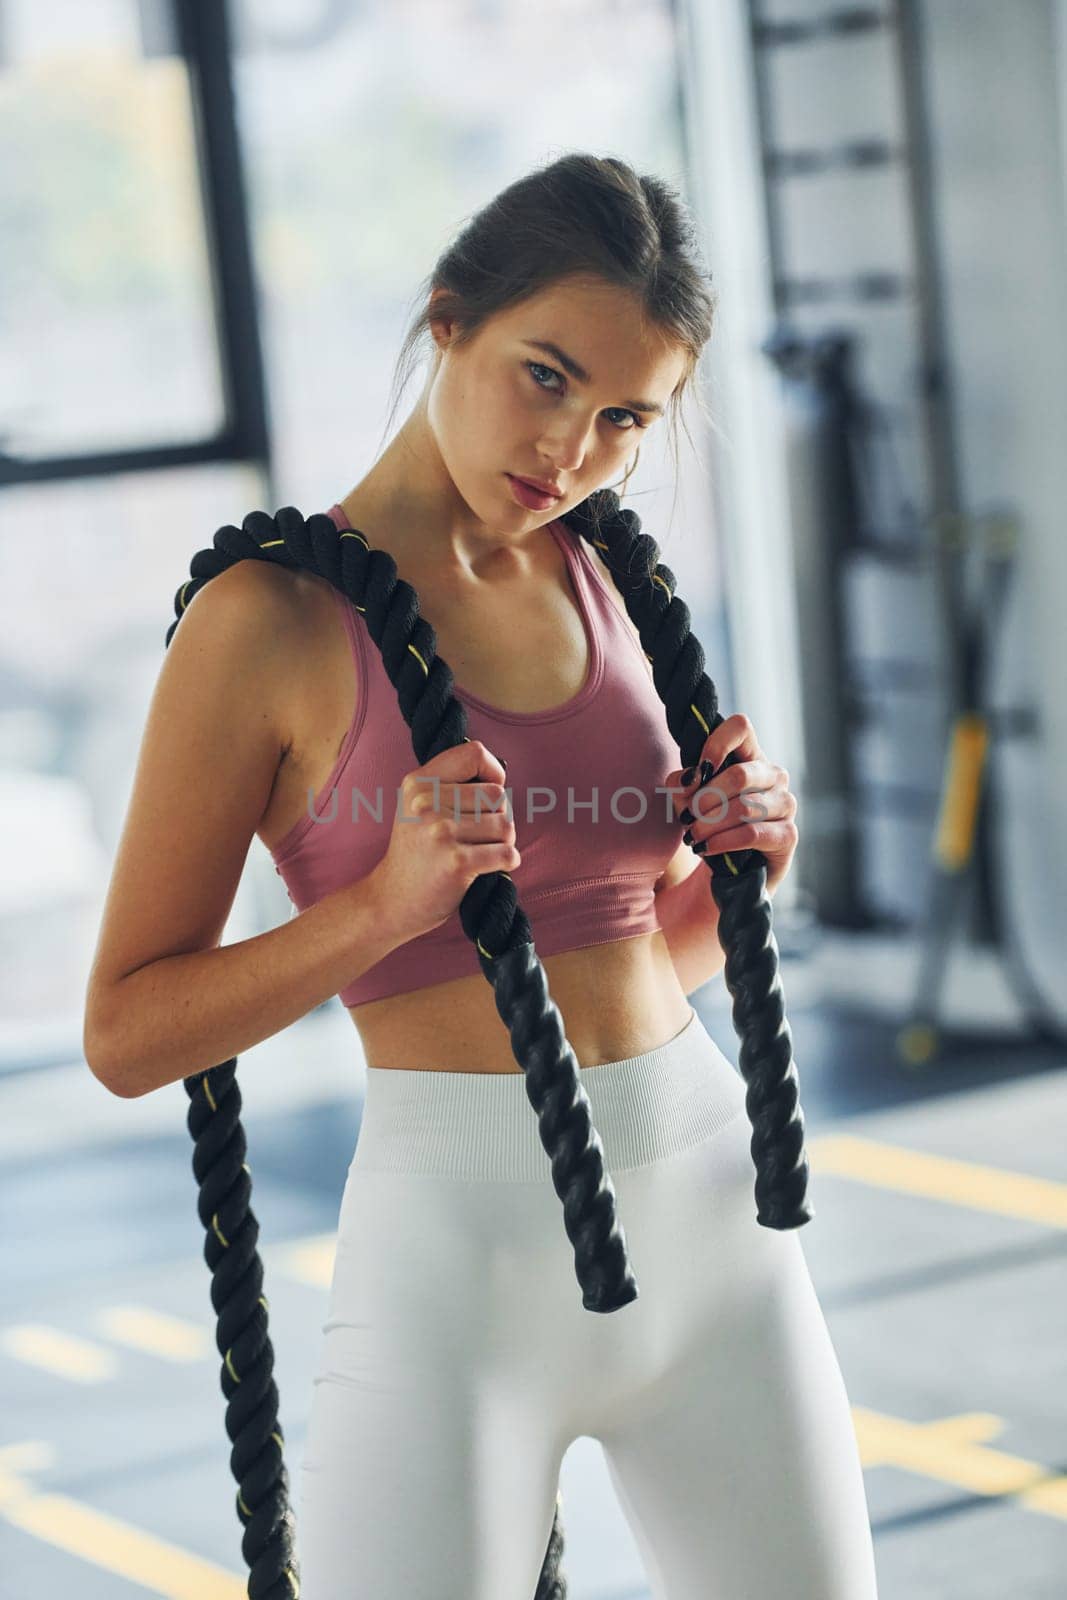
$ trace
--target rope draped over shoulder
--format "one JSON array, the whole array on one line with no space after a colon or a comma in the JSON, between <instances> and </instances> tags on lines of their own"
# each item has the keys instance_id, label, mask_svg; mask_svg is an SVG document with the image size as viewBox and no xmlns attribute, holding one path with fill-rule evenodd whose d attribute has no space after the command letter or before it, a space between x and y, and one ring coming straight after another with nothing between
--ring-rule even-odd
<instances>
[{"instance_id":1,"label":"rope draped over shoulder","mask_svg":"<svg viewBox=\"0 0 1067 1600\"><path fill-rule=\"evenodd\" d=\"M300 1593L282 1443L258 1241L233 1059L185 1080L207 1262L210 1268L233 1470L252 1600L289 1600ZM639 1295L589 1102L512 879L494 870L474 879L457 908L463 930L474 945L524 1079L571 1245L585 1309L615 1312ZM213 545L192 557L189 580L178 589L167 646L196 591L235 561L252 558L318 574L347 596L364 616L411 732L418 765L468 738L465 706L453 695L453 673L437 653L434 630L420 614L417 593L399 576L394 560L354 529L338 530L331 516L284 507L273 518L259 510L215 532ZM746 1093L759 1224L778 1230L797 1228L811 1219L803 1119L762 854L751 849L702 858L709 869ZM561 522L601 552L637 628L684 768L697 763L708 737L724 720L684 603L656 545L613 491L604 488L564 515ZM559 1497L535 1600L565 1600L566 1584L560 1568L563 1549Z\"/></svg>"}]
</instances>

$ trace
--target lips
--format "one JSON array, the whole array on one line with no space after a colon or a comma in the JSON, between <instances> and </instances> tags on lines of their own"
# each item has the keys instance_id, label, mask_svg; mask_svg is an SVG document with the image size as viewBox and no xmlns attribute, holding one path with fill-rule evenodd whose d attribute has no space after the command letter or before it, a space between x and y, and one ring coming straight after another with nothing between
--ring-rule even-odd
<instances>
[{"instance_id":1,"label":"lips","mask_svg":"<svg viewBox=\"0 0 1067 1600\"><path fill-rule=\"evenodd\" d=\"M545 512L552 508L561 496L558 492L548 493L533 487L528 481L506 472L511 498L528 511Z\"/></svg>"},{"instance_id":2,"label":"lips","mask_svg":"<svg viewBox=\"0 0 1067 1600\"><path fill-rule=\"evenodd\" d=\"M540 493L556 498L561 497L562 491L545 482L513 474L512 476L532 489Z\"/></svg>"}]
</instances>

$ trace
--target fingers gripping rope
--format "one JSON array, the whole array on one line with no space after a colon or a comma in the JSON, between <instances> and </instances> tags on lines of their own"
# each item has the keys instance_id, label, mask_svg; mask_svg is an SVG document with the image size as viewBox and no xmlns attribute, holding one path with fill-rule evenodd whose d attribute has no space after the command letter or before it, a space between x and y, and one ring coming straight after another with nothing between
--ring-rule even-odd
<instances>
[{"instance_id":1,"label":"fingers gripping rope","mask_svg":"<svg viewBox=\"0 0 1067 1600\"><path fill-rule=\"evenodd\" d=\"M268 1378L274 1362L261 1298L262 1268L254 1247L259 1230L249 1206L234 1059L187 1082L206 1243L219 1326L233 1471L242 1480L237 1509L248 1525L242 1549L251 1567L249 1595L288 1598L293 1591L292 1535L275 1386ZM573 1251L585 1309L610 1313L638 1297L591 1109L511 878L502 871L476 877L459 904L460 924L473 943L521 1068ZM359 530L340 531L325 513L307 519L290 506L273 517L252 511L239 529L227 524L190 563L191 578L177 592L168 646L183 612L201 585L239 559L260 559L325 577L361 611L398 697L420 765L467 738L466 708L453 695L453 673L436 652L435 632L419 613L418 599L386 552L373 549ZM741 1039L740 1065L747 1084L759 1223L779 1229L798 1227L814 1215L806 1200L808 1168L803 1149L803 1125L761 854L750 849L708 859L735 1027ZM659 549L611 490L600 490L561 520L601 550L637 626L684 766L697 761L707 737L723 720L685 604L675 596L671 569L658 564ZM565 1600L559 1499L534 1600Z\"/></svg>"}]
</instances>

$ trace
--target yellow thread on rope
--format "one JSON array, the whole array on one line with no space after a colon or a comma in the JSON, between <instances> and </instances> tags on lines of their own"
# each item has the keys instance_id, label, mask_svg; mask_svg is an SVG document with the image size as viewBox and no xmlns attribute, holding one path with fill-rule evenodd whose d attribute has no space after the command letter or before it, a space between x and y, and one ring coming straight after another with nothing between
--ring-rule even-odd
<instances>
[{"instance_id":1,"label":"yellow thread on rope","mask_svg":"<svg viewBox=\"0 0 1067 1600\"><path fill-rule=\"evenodd\" d=\"M706 734L710 736L710 730L705 720L695 705L690 702L690 708L703 728Z\"/></svg>"},{"instance_id":2,"label":"yellow thread on rope","mask_svg":"<svg viewBox=\"0 0 1067 1600\"><path fill-rule=\"evenodd\" d=\"M218 1238L225 1248L229 1248L229 1243L221 1232L218 1225L218 1214L214 1213L212 1219L212 1228Z\"/></svg>"},{"instance_id":3,"label":"yellow thread on rope","mask_svg":"<svg viewBox=\"0 0 1067 1600\"><path fill-rule=\"evenodd\" d=\"M244 1501L239 1490L237 1498L240 1509L246 1516L251 1517L252 1513Z\"/></svg>"},{"instance_id":4,"label":"yellow thread on rope","mask_svg":"<svg viewBox=\"0 0 1067 1600\"><path fill-rule=\"evenodd\" d=\"M240 1375L236 1372L231 1361L231 1353L232 1347L227 1349L225 1357L225 1363L229 1371L235 1382L239 1383L242 1381Z\"/></svg>"},{"instance_id":5,"label":"yellow thread on rope","mask_svg":"<svg viewBox=\"0 0 1067 1600\"><path fill-rule=\"evenodd\" d=\"M261 1303L265 1309L269 1310L269 1302L266 1296L262 1295L259 1298L258 1303Z\"/></svg>"},{"instance_id":6,"label":"yellow thread on rope","mask_svg":"<svg viewBox=\"0 0 1067 1600\"><path fill-rule=\"evenodd\" d=\"M299 1584L291 1569L287 1567L284 1574L290 1584L294 1600L299 1600L300 1592Z\"/></svg>"},{"instance_id":7,"label":"yellow thread on rope","mask_svg":"<svg viewBox=\"0 0 1067 1600\"><path fill-rule=\"evenodd\" d=\"M652 581L660 584L665 589L667 593L673 597L670 587L664 579L658 574L654 573L652 576Z\"/></svg>"},{"instance_id":8,"label":"yellow thread on rope","mask_svg":"<svg viewBox=\"0 0 1067 1600\"><path fill-rule=\"evenodd\" d=\"M284 545L284 539L277 539L272 541L266 541L260 545L260 549L265 549Z\"/></svg>"},{"instance_id":9,"label":"yellow thread on rope","mask_svg":"<svg viewBox=\"0 0 1067 1600\"><path fill-rule=\"evenodd\" d=\"M180 604L183 611L186 603L185 598L185 592L192 580L191 578L183 584L179 596Z\"/></svg>"},{"instance_id":10,"label":"yellow thread on rope","mask_svg":"<svg viewBox=\"0 0 1067 1600\"><path fill-rule=\"evenodd\" d=\"M981 788L982 771L988 742L988 725L979 713L964 713L956 719L946 763L943 796L934 851L935 858L946 871L958 871L968 859L971 851Z\"/></svg>"},{"instance_id":11,"label":"yellow thread on rope","mask_svg":"<svg viewBox=\"0 0 1067 1600\"><path fill-rule=\"evenodd\" d=\"M728 868L735 876L739 875L739 870L733 861L729 853L724 853L722 858Z\"/></svg>"},{"instance_id":12,"label":"yellow thread on rope","mask_svg":"<svg viewBox=\"0 0 1067 1600\"><path fill-rule=\"evenodd\" d=\"M354 528L343 528L341 535L341 539L358 539L365 550L370 550L370 546L361 533L357 533ZM430 670L418 650L412 645L407 646L429 679ZM366 611L366 605L357 605L354 610L361 611Z\"/></svg>"},{"instance_id":13,"label":"yellow thread on rope","mask_svg":"<svg viewBox=\"0 0 1067 1600\"><path fill-rule=\"evenodd\" d=\"M270 1437L276 1441L280 1450L284 1450L284 1442L280 1434L276 1431L271 1433Z\"/></svg>"},{"instance_id":14,"label":"yellow thread on rope","mask_svg":"<svg viewBox=\"0 0 1067 1600\"><path fill-rule=\"evenodd\" d=\"M208 1074L202 1074L202 1083L205 1095L213 1111L217 1111L217 1105L212 1095L210 1085Z\"/></svg>"},{"instance_id":15,"label":"yellow thread on rope","mask_svg":"<svg viewBox=\"0 0 1067 1600\"><path fill-rule=\"evenodd\" d=\"M495 960L495 958L476 937L475 942L477 947L488 960ZM513 881L508 873L500 871L499 876L507 877L509 881ZM466 735L464 742L470 742Z\"/></svg>"},{"instance_id":16,"label":"yellow thread on rope","mask_svg":"<svg viewBox=\"0 0 1067 1600\"><path fill-rule=\"evenodd\" d=\"M357 538L369 552L371 547L366 538L356 530L342 530L340 534L340 538L349 537ZM366 608L353 602L357 611L365 614Z\"/></svg>"}]
</instances>

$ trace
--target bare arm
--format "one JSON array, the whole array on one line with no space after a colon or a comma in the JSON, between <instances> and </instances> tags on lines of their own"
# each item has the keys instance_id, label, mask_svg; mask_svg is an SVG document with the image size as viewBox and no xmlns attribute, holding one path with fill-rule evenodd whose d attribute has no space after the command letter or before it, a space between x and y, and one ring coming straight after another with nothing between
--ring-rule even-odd
<instances>
[{"instance_id":1,"label":"bare arm","mask_svg":"<svg viewBox=\"0 0 1067 1600\"><path fill-rule=\"evenodd\" d=\"M223 571L194 596L166 651L149 710L122 836L118 847L86 995L82 1047L91 1070L114 1094L132 1098L220 1063L283 1029L374 964L404 939L380 916L371 876L329 896L280 928L218 949L253 838L266 809L287 742L286 711L301 644L301 613L289 574L256 561L242 561Z\"/></svg>"},{"instance_id":2,"label":"bare arm","mask_svg":"<svg viewBox=\"0 0 1067 1600\"><path fill-rule=\"evenodd\" d=\"M126 976L109 990L106 1015L100 1019L103 1043L84 1052L94 1073L115 1094L133 1099L239 1055L282 1030L352 982L403 941L390 935L371 875L329 895L286 923L253 938L213 949L163 957Z\"/></svg>"}]
</instances>

